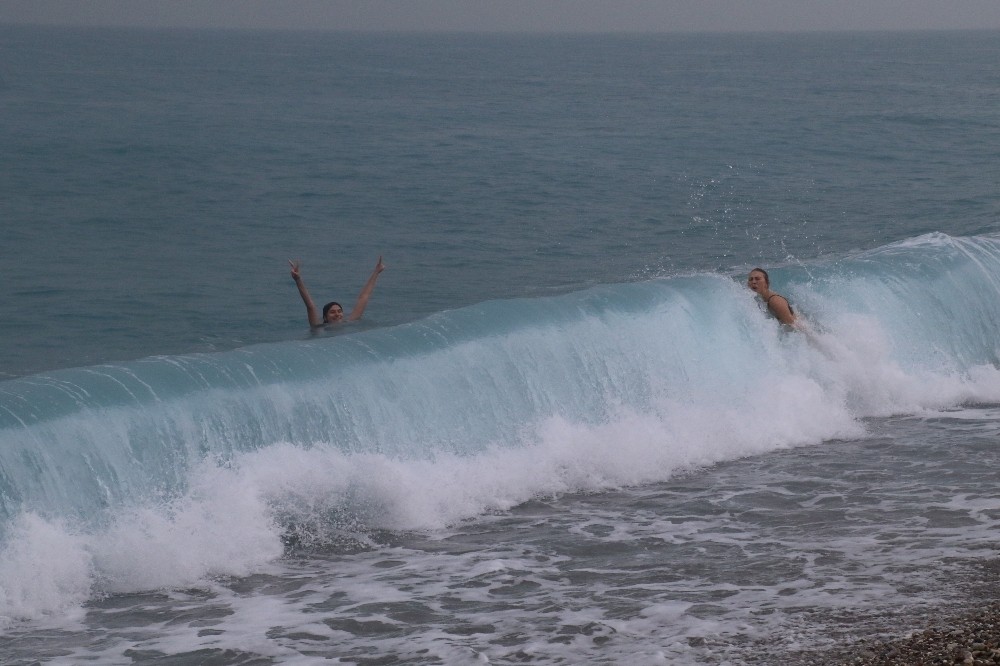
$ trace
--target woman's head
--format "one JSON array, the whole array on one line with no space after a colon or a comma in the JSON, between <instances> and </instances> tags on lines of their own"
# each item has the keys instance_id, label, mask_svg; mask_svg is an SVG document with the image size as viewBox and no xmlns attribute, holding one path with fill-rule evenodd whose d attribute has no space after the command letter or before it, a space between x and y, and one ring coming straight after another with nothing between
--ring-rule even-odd
<instances>
[{"instance_id":1,"label":"woman's head","mask_svg":"<svg viewBox=\"0 0 1000 666\"><path fill-rule=\"evenodd\" d=\"M328 323L342 320L344 315L342 306L336 302L332 302L325 304L322 311L324 323Z\"/></svg>"},{"instance_id":2,"label":"woman's head","mask_svg":"<svg viewBox=\"0 0 1000 666\"><path fill-rule=\"evenodd\" d=\"M756 293L760 293L769 289L769 277L766 271L761 268L754 268L749 272L747 283L749 288Z\"/></svg>"}]
</instances>

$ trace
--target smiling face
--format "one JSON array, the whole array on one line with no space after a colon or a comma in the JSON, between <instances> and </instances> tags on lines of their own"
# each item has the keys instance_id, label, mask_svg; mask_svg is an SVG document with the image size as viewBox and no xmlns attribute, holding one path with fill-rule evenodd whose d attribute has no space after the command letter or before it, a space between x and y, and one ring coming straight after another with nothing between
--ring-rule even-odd
<instances>
[{"instance_id":1,"label":"smiling face","mask_svg":"<svg viewBox=\"0 0 1000 666\"><path fill-rule=\"evenodd\" d=\"M342 321L344 317L344 313L341 305L335 302L333 302L326 305L323 312L323 321L326 323L337 322Z\"/></svg>"},{"instance_id":2,"label":"smiling face","mask_svg":"<svg viewBox=\"0 0 1000 666\"><path fill-rule=\"evenodd\" d=\"M747 281L748 287L757 294L762 294L767 292L769 287L769 282L767 274L763 270L755 269L749 273Z\"/></svg>"}]
</instances>

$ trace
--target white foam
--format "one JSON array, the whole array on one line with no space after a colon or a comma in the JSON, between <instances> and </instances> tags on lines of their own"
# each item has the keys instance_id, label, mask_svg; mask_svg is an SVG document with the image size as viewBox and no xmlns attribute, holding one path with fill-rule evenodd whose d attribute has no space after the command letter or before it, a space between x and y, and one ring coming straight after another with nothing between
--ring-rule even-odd
<instances>
[{"instance_id":1,"label":"white foam","mask_svg":"<svg viewBox=\"0 0 1000 666\"><path fill-rule=\"evenodd\" d=\"M57 611L70 612L90 596L92 581L92 557L87 548L87 539L73 534L64 524L57 521L48 521L32 513L24 513L14 522L7 536L7 540L0 554L0 625L7 624L16 619L37 619L45 614Z\"/></svg>"},{"instance_id":2,"label":"white foam","mask_svg":"<svg viewBox=\"0 0 1000 666\"><path fill-rule=\"evenodd\" d=\"M188 492L183 497L160 506L150 506L126 510L115 516L114 524L89 545L103 591L112 592L156 589L196 584L208 577L221 575L244 576L263 563L280 556L283 551L279 527L274 522L265 498L253 484L246 483L239 471L206 463L198 467L192 475Z\"/></svg>"}]
</instances>

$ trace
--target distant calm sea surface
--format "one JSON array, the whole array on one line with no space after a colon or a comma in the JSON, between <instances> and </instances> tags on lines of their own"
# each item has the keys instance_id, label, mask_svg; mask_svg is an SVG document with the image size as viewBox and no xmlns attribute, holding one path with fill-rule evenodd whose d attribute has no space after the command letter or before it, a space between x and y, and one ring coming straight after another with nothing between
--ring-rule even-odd
<instances>
[{"instance_id":1,"label":"distant calm sea surface","mask_svg":"<svg viewBox=\"0 0 1000 666\"><path fill-rule=\"evenodd\" d=\"M50 29L0 26L0 627L3 664L473 664L771 664L816 645L905 629L930 614L988 596L983 562L997 555L1000 499L1000 33L990 32L883 34L588 36L432 35ZM351 304L381 254L387 264L362 322L311 335L286 262L295 258L316 301ZM813 339L779 330L741 283L757 264L814 329Z\"/></svg>"}]
</instances>

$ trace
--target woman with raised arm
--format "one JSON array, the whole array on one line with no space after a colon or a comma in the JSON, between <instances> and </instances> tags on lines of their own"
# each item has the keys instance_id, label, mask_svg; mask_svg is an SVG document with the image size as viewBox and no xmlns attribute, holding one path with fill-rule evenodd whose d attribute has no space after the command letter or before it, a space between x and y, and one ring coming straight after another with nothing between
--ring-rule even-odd
<instances>
[{"instance_id":1,"label":"woman with raised arm","mask_svg":"<svg viewBox=\"0 0 1000 666\"><path fill-rule=\"evenodd\" d=\"M322 314L318 311L305 285L300 273L300 266L298 261L288 260L291 267L291 275L306 307L309 323L312 328L316 328L344 321L354 321L360 319L366 307L379 275L385 268L380 254L375 268L362 289L350 314L345 317L342 306L336 302L327 303L322 310Z\"/></svg>"}]
</instances>

